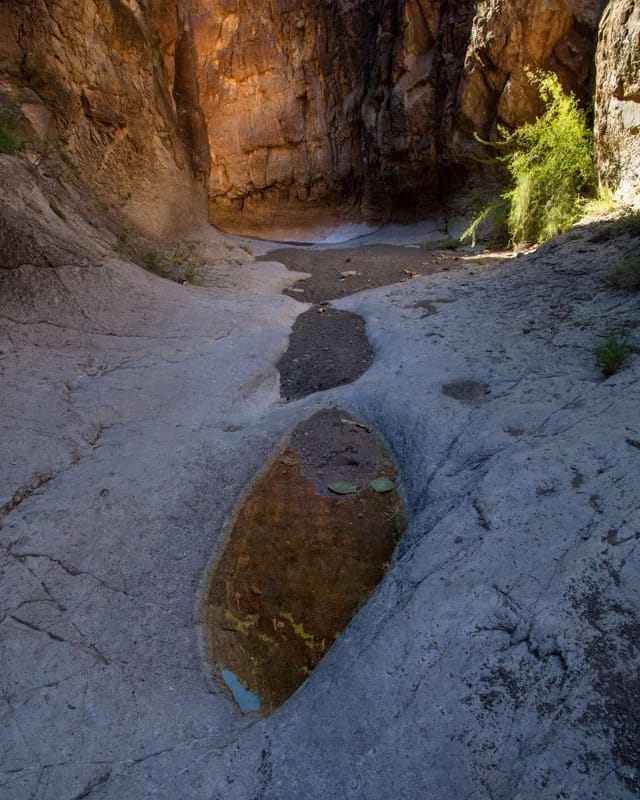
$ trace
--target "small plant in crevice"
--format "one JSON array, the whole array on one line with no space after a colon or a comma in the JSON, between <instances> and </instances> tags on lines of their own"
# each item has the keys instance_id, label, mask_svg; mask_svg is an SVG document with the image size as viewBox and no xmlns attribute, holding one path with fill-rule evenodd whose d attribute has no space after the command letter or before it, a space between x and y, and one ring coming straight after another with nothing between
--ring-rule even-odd
<instances>
[{"instance_id":1,"label":"small plant in crevice","mask_svg":"<svg viewBox=\"0 0 640 800\"><path fill-rule=\"evenodd\" d=\"M606 284L612 288L629 290L634 291L640 291L640 255L627 257L606 276Z\"/></svg>"},{"instance_id":2,"label":"small plant in crevice","mask_svg":"<svg viewBox=\"0 0 640 800\"><path fill-rule=\"evenodd\" d=\"M497 161L505 166L511 178L511 187L491 203L479 211L462 238L474 241L480 225L487 220L493 221L495 228L506 227L511 244L516 246L528 243L539 244L565 231L580 217L586 197L593 194L595 186L592 137L585 114L572 94L565 93L557 76L551 72L527 72L530 81L536 85L545 107L544 113L531 123L527 123L511 132L502 127L497 128L501 137L496 143L485 142L476 136L477 140L500 149L501 154L496 156Z\"/></svg>"},{"instance_id":3,"label":"small plant in crevice","mask_svg":"<svg viewBox=\"0 0 640 800\"><path fill-rule=\"evenodd\" d=\"M184 282L196 286L201 286L205 284L202 277L198 270L198 266L202 266L202 262L189 264L185 267L184 274Z\"/></svg>"},{"instance_id":4,"label":"small plant in crevice","mask_svg":"<svg viewBox=\"0 0 640 800\"><path fill-rule=\"evenodd\" d=\"M160 277L169 277L166 263L158 250L150 248L151 249L143 249L138 255L137 253L131 254L132 259L141 266Z\"/></svg>"},{"instance_id":5,"label":"small plant in crevice","mask_svg":"<svg viewBox=\"0 0 640 800\"><path fill-rule=\"evenodd\" d=\"M629 333L625 331L617 331L611 330L604 334L602 343L593 350L596 359L596 363L606 377L608 377L618 372L624 365L630 355L634 352L634 348L630 342Z\"/></svg>"},{"instance_id":6,"label":"small plant in crevice","mask_svg":"<svg viewBox=\"0 0 640 800\"><path fill-rule=\"evenodd\" d=\"M9 154L13 154L21 150L25 144L25 142L20 133L20 124L21 114L20 109L5 98L0 96L0 153Z\"/></svg>"}]
</instances>

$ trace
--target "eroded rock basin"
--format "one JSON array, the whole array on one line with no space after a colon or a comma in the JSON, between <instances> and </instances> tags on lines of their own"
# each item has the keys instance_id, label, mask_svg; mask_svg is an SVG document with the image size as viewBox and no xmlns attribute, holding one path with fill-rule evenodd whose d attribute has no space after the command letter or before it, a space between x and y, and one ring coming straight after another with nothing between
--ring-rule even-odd
<instances>
[{"instance_id":1,"label":"eroded rock basin","mask_svg":"<svg viewBox=\"0 0 640 800\"><path fill-rule=\"evenodd\" d=\"M241 708L243 688L259 699L259 711L270 714L302 684L382 578L404 527L404 511L396 485L396 473L389 452L368 426L340 408L321 411L299 424L264 474L254 484L231 527L228 542L214 570L208 592L206 615L211 660ZM243 710L257 710L251 703Z\"/></svg>"}]
</instances>

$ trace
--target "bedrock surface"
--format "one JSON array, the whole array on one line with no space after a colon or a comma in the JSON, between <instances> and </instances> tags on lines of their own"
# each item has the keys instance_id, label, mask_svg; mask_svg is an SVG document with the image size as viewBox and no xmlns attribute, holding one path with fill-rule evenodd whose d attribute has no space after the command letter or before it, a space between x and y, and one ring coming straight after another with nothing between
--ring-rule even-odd
<instances>
[{"instance_id":1,"label":"bedrock surface","mask_svg":"<svg viewBox=\"0 0 640 800\"><path fill-rule=\"evenodd\" d=\"M640 364L637 354L615 377L602 381L591 351L603 330L638 321L638 296L603 289L602 275L639 241L604 224L575 231L534 253L491 268L477 265L351 296L335 304L364 316L376 359L358 382L282 406L275 366L302 304L280 294L292 276L274 263L237 267L237 282L225 275L226 289L180 287L112 258L42 270L25 265L0 277L3 400L0 493L2 552L1 795L17 800L272 799L532 798L631 798L638 795L639 564ZM382 432L398 464L411 521L384 581L301 689L269 719L238 717L227 694L211 677L201 642L203 594L208 568L224 544L225 526L246 488L299 420L332 402L355 413Z\"/></svg>"}]
</instances>

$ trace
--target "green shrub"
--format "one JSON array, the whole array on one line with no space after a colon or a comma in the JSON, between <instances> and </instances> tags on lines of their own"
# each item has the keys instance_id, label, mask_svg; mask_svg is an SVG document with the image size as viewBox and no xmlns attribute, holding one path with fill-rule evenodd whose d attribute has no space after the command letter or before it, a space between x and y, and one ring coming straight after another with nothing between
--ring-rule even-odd
<instances>
[{"instance_id":1,"label":"green shrub","mask_svg":"<svg viewBox=\"0 0 640 800\"><path fill-rule=\"evenodd\" d=\"M612 375L620 370L634 349L629 340L629 333L622 331L609 331L604 334L603 343L594 349L593 352L596 358L596 362L606 377Z\"/></svg>"},{"instance_id":2,"label":"green shrub","mask_svg":"<svg viewBox=\"0 0 640 800\"><path fill-rule=\"evenodd\" d=\"M636 291L640 290L640 256L633 256L623 260L619 265L610 272L606 279L609 286L613 288L632 290Z\"/></svg>"},{"instance_id":3,"label":"green shrub","mask_svg":"<svg viewBox=\"0 0 640 800\"><path fill-rule=\"evenodd\" d=\"M169 275L167 264L161 253L154 249L145 249L135 254L134 258L139 264L149 271L161 277L168 277Z\"/></svg>"},{"instance_id":4,"label":"green shrub","mask_svg":"<svg viewBox=\"0 0 640 800\"><path fill-rule=\"evenodd\" d=\"M507 222L509 214L509 203L505 196L500 196L480 209L474 216L471 224L461 236L461 241L471 240L471 245L475 247L480 227L486 222L491 224L491 232L488 243L495 246L503 246L508 244L510 239Z\"/></svg>"},{"instance_id":5,"label":"green shrub","mask_svg":"<svg viewBox=\"0 0 640 800\"><path fill-rule=\"evenodd\" d=\"M11 106L0 100L0 153L8 154L12 154L18 151L23 147L25 143L19 133L20 113L19 109Z\"/></svg>"},{"instance_id":6,"label":"green shrub","mask_svg":"<svg viewBox=\"0 0 640 800\"><path fill-rule=\"evenodd\" d=\"M564 92L556 75L552 73L528 73L531 81L536 84L545 107L544 113L533 122L525 124L511 133L499 127L500 140L493 144L504 152L496 158L504 164L511 178L512 185L498 200L483 209L463 236L473 238L480 223L488 217L505 216L507 229L512 244L541 243L568 229L580 216L585 197L594 190L595 180L592 137L584 111L579 108L576 98Z\"/></svg>"},{"instance_id":7,"label":"green shrub","mask_svg":"<svg viewBox=\"0 0 640 800\"><path fill-rule=\"evenodd\" d=\"M178 240L171 245L163 245L154 243L134 234L130 230L124 229L119 233L117 243L114 248L117 252L151 272L161 277L176 281L181 283L185 282L197 285L202 282L198 270L205 262L194 252L199 242L187 240Z\"/></svg>"}]
</instances>

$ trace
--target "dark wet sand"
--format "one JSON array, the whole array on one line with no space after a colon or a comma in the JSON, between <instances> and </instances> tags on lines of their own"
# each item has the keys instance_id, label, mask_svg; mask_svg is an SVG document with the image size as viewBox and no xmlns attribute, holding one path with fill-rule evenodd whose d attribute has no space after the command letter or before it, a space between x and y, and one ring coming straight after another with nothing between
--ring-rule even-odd
<instances>
[{"instance_id":1,"label":"dark wet sand","mask_svg":"<svg viewBox=\"0 0 640 800\"><path fill-rule=\"evenodd\" d=\"M312 277L294 283L284 292L303 302L316 303L333 300L359 291L409 280L413 277L454 269L465 263L455 252L429 250L417 247L407 247L391 245L373 245L375 246L319 249L311 248L293 248L289 247L271 251L256 260L261 261L279 261L291 270L309 273Z\"/></svg>"}]
</instances>

